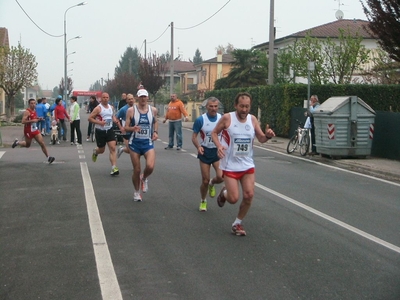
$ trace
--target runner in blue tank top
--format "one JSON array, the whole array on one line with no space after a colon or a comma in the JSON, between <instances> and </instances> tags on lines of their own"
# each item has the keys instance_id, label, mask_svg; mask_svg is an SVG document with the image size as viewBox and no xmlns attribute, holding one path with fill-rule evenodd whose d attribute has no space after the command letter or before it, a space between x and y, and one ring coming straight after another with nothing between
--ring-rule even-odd
<instances>
[{"instance_id":1,"label":"runner in blue tank top","mask_svg":"<svg viewBox=\"0 0 400 300\"><path fill-rule=\"evenodd\" d=\"M143 193L148 192L148 178L153 172L155 164L155 158L154 141L158 139L158 124L156 119L157 113L157 108L148 105L148 92L144 89L140 89L137 93L138 100L138 104L132 107L127 110L126 119L125 130L132 133L129 140L129 146L131 159L133 166L133 171L132 180L134 187L134 201L142 201L140 190L140 185ZM141 173L140 156L145 156L146 165L142 175Z\"/></svg>"}]
</instances>

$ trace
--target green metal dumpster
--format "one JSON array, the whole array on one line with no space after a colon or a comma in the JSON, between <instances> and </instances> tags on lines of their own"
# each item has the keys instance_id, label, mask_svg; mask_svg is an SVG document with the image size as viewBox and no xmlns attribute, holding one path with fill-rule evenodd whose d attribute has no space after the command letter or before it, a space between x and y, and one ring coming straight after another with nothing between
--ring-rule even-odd
<instances>
[{"instance_id":1,"label":"green metal dumpster","mask_svg":"<svg viewBox=\"0 0 400 300\"><path fill-rule=\"evenodd\" d=\"M361 99L356 96L344 96L340 97L332 97L323 102L314 113L315 136L316 148L318 153L329 156L333 158L350 157L357 157L364 158L370 154L371 150L374 131L375 111Z\"/></svg>"}]
</instances>

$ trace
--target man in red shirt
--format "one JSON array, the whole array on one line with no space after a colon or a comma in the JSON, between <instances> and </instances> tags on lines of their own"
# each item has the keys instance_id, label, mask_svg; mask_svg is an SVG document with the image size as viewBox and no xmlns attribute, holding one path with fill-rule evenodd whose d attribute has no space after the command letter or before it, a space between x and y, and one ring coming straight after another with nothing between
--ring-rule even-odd
<instances>
[{"instance_id":1,"label":"man in red shirt","mask_svg":"<svg viewBox=\"0 0 400 300\"><path fill-rule=\"evenodd\" d=\"M24 135L25 141L19 142L17 138L12 145L12 148L14 148L18 145L21 147L29 148L33 139L35 139L40 146L43 152L47 158L50 165L53 161L54 163L55 158L49 155L42 136L38 128L38 122L44 119L42 118L38 118L35 110L36 104L36 99L29 99L28 104L29 102L29 108L27 108L23 115L22 122L24 125Z\"/></svg>"},{"instance_id":2,"label":"man in red shirt","mask_svg":"<svg viewBox=\"0 0 400 300\"><path fill-rule=\"evenodd\" d=\"M57 98L56 101L56 105L54 111L54 115L55 119L59 126L60 129L62 126L63 132L63 141L67 141L67 127L65 122L65 118L66 116L69 121L70 119L70 117L67 112L65 108L62 104L62 103L61 99ZM60 142L61 138L61 130L59 130L58 133L58 139Z\"/></svg>"}]
</instances>

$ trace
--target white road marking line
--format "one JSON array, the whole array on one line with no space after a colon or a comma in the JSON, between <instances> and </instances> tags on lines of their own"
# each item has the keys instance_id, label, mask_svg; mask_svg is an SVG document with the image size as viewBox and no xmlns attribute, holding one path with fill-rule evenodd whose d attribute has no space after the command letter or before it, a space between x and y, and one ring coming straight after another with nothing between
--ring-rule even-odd
<instances>
[{"instance_id":1,"label":"white road marking line","mask_svg":"<svg viewBox=\"0 0 400 300\"><path fill-rule=\"evenodd\" d=\"M90 228L94 251L100 286L103 300L118 300L123 299L117 278L115 272L109 250L97 205L93 187L88 168L86 162L80 162L81 170L85 193Z\"/></svg>"},{"instance_id":2,"label":"white road marking line","mask_svg":"<svg viewBox=\"0 0 400 300\"><path fill-rule=\"evenodd\" d=\"M0 151L0 160L5 153L5 151Z\"/></svg>"},{"instance_id":3,"label":"white road marking line","mask_svg":"<svg viewBox=\"0 0 400 300\"><path fill-rule=\"evenodd\" d=\"M341 227L361 236L387 248L400 254L400 247L394 245L376 237L361 230L348 224L336 219L317 210L282 194L255 182L255 186L274 195L283 199L318 216L331 222Z\"/></svg>"},{"instance_id":4,"label":"white road marking line","mask_svg":"<svg viewBox=\"0 0 400 300\"><path fill-rule=\"evenodd\" d=\"M400 187L400 184L398 183L379 178L373 176L360 173L354 171L348 170L338 167L327 165L323 163L300 157L292 156L294 155L284 153L259 146L253 146L255 147L281 155L290 157L305 161L319 165L325 167L341 171L360 176L379 181L393 185Z\"/></svg>"}]
</instances>

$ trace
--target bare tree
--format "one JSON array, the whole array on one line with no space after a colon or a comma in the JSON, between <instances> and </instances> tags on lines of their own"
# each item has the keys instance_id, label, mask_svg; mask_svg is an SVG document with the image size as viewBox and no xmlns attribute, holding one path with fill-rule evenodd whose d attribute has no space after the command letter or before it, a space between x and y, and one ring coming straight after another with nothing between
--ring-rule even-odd
<instances>
[{"instance_id":1,"label":"bare tree","mask_svg":"<svg viewBox=\"0 0 400 300\"><path fill-rule=\"evenodd\" d=\"M15 95L24 87L31 87L37 79L37 73L36 69L37 65L36 59L34 55L30 53L29 49L26 49L19 44L18 46L9 48L7 47L1 47L0 52L0 86L4 91L6 95L6 114L8 119L15 114Z\"/></svg>"},{"instance_id":2,"label":"bare tree","mask_svg":"<svg viewBox=\"0 0 400 300\"><path fill-rule=\"evenodd\" d=\"M73 89L73 81L71 77L68 77L67 80L68 80L67 85L67 96L68 98ZM61 78L61 79L58 90L59 90L58 94L60 95L64 95L64 90L65 86L64 82L64 78Z\"/></svg>"},{"instance_id":3,"label":"bare tree","mask_svg":"<svg viewBox=\"0 0 400 300\"><path fill-rule=\"evenodd\" d=\"M147 91L154 96L158 91L164 83L163 75L166 70L166 63L163 57L158 56L154 54L149 56L147 59L142 59L140 64L139 73L140 79ZM156 105L155 100L155 96L154 98L154 105Z\"/></svg>"}]
</instances>

